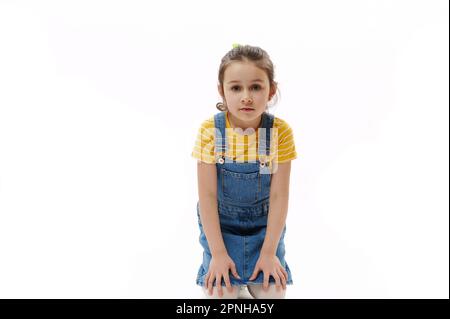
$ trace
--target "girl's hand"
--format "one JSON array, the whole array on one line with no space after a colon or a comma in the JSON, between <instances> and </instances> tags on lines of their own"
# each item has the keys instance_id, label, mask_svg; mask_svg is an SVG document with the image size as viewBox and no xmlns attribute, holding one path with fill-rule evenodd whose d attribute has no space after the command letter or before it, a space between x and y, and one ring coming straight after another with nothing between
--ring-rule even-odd
<instances>
[{"instance_id":1,"label":"girl's hand","mask_svg":"<svg viewBox=\"0 0 450 319\"><path fill-rule=\"evenodd\" d=\"M236 270L236 267L233 261L226 252L221 254L213 255L212 259L211 259L208 272L205 277L205 286L211 296L213 292L213 285L215 280L219 297L223 297L223 293L221 283L223 278L228 291L231 292L233 291L230 281L229 276L230 269L233 275L233 276L239 279L240 278Z\"/></svg>"},{"instance_id":2,"label":"girl's hand","mask_svg":"<svg viewBox=\"0 0 450 319\"><path fill-rule=\"evenodd\" d=\"M260 256L257 262L253 273L249 280L255 280L259 272L259 271L263 271L264 276L263 283L263 289L267 291L269 286L269 278L270 274L275 280L276 284L276 289L280 291L280 288L286 289L286 283L288 276L287 272L281 264L278 258L275 254L269 254L261 252Z\"/></svg>"}]
</instances>

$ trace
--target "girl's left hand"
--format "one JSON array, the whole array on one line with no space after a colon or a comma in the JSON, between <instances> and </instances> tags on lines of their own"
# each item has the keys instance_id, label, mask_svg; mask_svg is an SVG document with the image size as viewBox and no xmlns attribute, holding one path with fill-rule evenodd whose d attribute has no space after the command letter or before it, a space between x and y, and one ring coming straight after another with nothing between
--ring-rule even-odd
<instances>
[{"instance_id":1,"label":"girl's left hand","mask_svg":"<svg viewBox=\"0 0 450 319\"><path fill-rule=\"evenodd\" d=\"M287 272L281 264L278 258L275 254L267 254L261 252L260 256L257 262L253 273L249 280L254 280L257 276L260 270L262 271L264 276L263 283L263 289L267 290L269 286L269 276L271 276L275 279L276 289L278 290L282 287L286 290L286 283L288 276Z\"/></svg>"}]
</instances>

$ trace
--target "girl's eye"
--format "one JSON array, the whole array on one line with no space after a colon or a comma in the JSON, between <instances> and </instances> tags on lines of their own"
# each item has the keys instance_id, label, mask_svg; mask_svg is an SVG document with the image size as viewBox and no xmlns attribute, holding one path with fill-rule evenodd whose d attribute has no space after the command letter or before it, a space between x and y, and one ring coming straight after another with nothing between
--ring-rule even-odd
<instances>
[{"instance_id":1,"label":"girl's eye","mask_svg":"<svg viewBox=\"0 0 450 319\"><path fill-rule=\"evenodd\" d=\"M240 87L238 86L234 86L230 89L233 91L238 90L240 90ZM262 88L258 85L255 85L251 87L254 89L259 90Z\"/></svg>"}]
</instances>

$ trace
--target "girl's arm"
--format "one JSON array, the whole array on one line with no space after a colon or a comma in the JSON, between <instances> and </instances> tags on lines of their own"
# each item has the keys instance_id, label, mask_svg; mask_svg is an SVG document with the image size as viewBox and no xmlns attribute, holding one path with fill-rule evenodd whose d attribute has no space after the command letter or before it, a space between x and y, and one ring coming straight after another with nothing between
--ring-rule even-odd
<instances>
[{"instance_id":1,"label":"girl's arm","mask_svg":"<svg viewBox=\"0 0 450 319\"><path fill-rule=\"evenodd\" d=\"M223 277L226 287L230 293L233 289L230 282L229 273L230 269L235 278L240 278L237 272L234 262L229 256L225 245L223 239L221 231L217 203L217 178L216 165L198 162L198 189L199 195L200 217L203 228L208 244L212 256L209 267L208 272L205 277L205 286L211 296L212 295L214 281L216 284L219 297L223 296L221 281Z\"/></svg>"},{"instance_id":2,"label":"girl's arm","mask_svg":"<svg viewBox=\"0 0 450 319\"><path fill-rule=\"evenodd\" d=\"M227 253L225 245L222 237L218 213L217 200L217 178L216 165L204 163L199 161L197 166L198 180L199 205L200 207L200 217L210 250L212 255L222 254Z\"/></svg>"},{"instance_id":3,"label":"girl's arm","mask_svg":"<svg viewBox=\"0 0 450 319\"><path fill-rule=\"evenodd\" d=\"M274 277L277 288L282 286L285 290L288 277L288 274L281 264L276 254L277 247L285 224L288 209L289 187L290 169L291 165L289 160L289 162L278 164L278 170L272 176L270 194L270 202L267 227L264 242L260 252L260 255L252 275L248 280L254 280L261 270L264 274L263 279L263 288L267 289L269 285L269 276Z\"/></svg>"},{"instance_id":4,"label":"girl's arm","mask_svg":"<svg viewBox=\"0 0 450 319\"><path fill-rule=\"evenodd\" d=\"M288 208L289 190L289 181L290 177L291 161L284 163L279 163L277 172L272 175L270 191L270 203L267 228L264 242L260 253L275 255L280 237L285 225Z\"/></svg>"}]
</instances>

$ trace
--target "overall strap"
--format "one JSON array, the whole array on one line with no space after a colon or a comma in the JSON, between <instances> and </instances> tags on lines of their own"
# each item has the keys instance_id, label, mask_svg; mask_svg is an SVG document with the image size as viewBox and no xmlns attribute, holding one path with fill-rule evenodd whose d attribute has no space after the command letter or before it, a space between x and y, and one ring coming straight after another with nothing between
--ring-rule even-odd
<instances>
[{"instance_id":1,"label":"overall strap","mask_svg":"<svg viewBox=\"0 0 450 319\"><path fill-rule=\"evenodd\" d=\"M223 111L214 115L215 131L215 156L217 163L223 164L225 160L225 155L227 151L228 146L226 142L226 125L225 112Z\"/></svg>"},{"instance_id":2,"label":"overall strap","mask_svg":"<svg viewBox=\"0 0 450 319\"><path fill-rule=\"evenodd\" d=\"M265 158L265 156L270 156L271 136L271 128L273 127L274 117L273 115L266 112L265 111L262 115L262 123L261 128L258 129L258 152L259 158Z\"/></svg>"}]
</instances>

